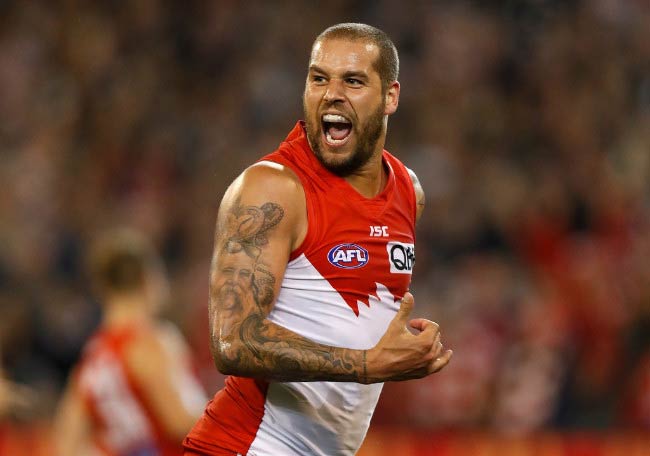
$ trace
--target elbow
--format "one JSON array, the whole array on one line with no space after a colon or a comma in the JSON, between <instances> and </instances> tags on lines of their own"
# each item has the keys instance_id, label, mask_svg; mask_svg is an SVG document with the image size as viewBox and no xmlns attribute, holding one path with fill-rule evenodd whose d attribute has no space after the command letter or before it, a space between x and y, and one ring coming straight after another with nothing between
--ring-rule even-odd
<instances>
[{"instance_id":1,"label":"elbow","mask_svg":"<svg viewBox=\"0 0 650 456\"><path fill-rule=\"evenodd\" d=\"M237 342L222 340L213 340L211 346L211 350L214 363L219 372L224 375L241 375L240 355L241 351L237 346Z\"/></svg>"},{"instance_id":2,"label":"elbow","mask_svg":"<svg viewBox=\"0 0 650 456\"><path fill-rule=\"evenodd\" d=\"M233 362L225 357L222 353L218 352L213 352L213 358L214 364L217 369L221 374L226 375L236 375L236 370Z\"/></svg>"}]
</instances>

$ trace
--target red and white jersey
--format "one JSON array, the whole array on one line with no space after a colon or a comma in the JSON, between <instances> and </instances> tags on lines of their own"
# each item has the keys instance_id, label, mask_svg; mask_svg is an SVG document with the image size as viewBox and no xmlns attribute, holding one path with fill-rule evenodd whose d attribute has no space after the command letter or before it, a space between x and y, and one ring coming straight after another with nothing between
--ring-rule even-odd
<instances>
[{"instance_id":1,"label":"red and white jersey","mask_svg":"<svg viewBox=\"0 0 650 456\"><path fill-rule=\"evenodd\" d=\"M91 433L94 444L101 453L110 456L129 456L133 455L162 456L179 455L182 450L181 442L171 440L164 431L162 425L147 402L146 398L129 371L124 360L124 353L130 342L143 331L150 331L154 329L140 326L130 325L117 328L101 329L94 334L84 349L81 360L75 372L77 390L91 418ZM196 379L185 370L175 372L177 382L181 382L181 389L187 394L183 399L192 403L202 399L202 390Z\"/></svg>"},{"instance_id":2,"label":"red and white jersey","mask_svg":"<svg viewBox=\"0 0 650 456\"><path fill-rule=\"evenodd\" d=\"M267 319L317 343L354 349L369 349L376 345L399 308L399 300L409 287L414 259L414 229L416 214L416 199L411 179L404 165L387 152L383 151L383 162L389 176L384 190L374 198L365 198L352 188L347 181L333 174L323 167L309 147L302 123L298 123L277 151L261 159L282 164L293 170L301 181L307 201L308 231L303 244L290 255L277 300ZM270 382L232 376L227 379L225 388L216 394L203 415L184 443L186 448L199 454L264 456L279 455L354 455L362 443L382 388L382 384L365 385L349 382Z\"/></svg>"}]
</instances>

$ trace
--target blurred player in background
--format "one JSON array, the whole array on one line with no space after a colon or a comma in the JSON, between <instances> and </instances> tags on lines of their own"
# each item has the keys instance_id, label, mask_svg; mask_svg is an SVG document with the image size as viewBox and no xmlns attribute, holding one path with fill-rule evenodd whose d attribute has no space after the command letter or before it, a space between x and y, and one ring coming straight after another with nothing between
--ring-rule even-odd
<instances>
[{"instance_id":1,"label":"blurred player in background","mask_svg":"<svg viewBox=\"0 0 650 456\"><path fill-rule=\"evenodd\" d=\"M158 456L177 455L181 452L181 441L198 417L205 403L204 393L191 372L187 345L180 333L170 324L164 324L156 319L156 314L168 297L168 285L162 262L150 244L137 233L125 230L108 233L97 242L92 252L89 265L93 281L102 299L103 317L101 325L84 348L80 362L72 372L56 418L54 433L55 447L61 456L93 454L117 456L154 455Z\"/></svg>"}]
</instances>

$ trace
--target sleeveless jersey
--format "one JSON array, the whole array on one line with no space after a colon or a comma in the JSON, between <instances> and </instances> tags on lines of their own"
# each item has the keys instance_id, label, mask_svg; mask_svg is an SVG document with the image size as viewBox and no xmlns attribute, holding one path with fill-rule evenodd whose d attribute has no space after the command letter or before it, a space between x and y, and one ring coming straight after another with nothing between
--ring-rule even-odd
<instances>
[{"instance_id":1,"label":"sleeveless jersey","mask_svg":"<svg viewBox=\"0 0 650 456\"><path fill-rule=\"evenodd\" d=\"M274 307L267 319L319 344L356 349L371 349L379 341L399 307L399 300L408 289L414 260L414 229L416 214L416 200L412 182L405 166L387 151L383 151L383 164L389 175L384 190L374 198L365 198L353 189L348 182L328 171L318 160L309 146L302 123L298 123L276 152L261 158L290 167L299 178L306 196L308 231L303 244L291 254ZM183 442L189 454L266 456L315 455L354 455L363 441L382 388L382 384L363 385L351 382L268 382L230 375L223 390L218 392L195 427Z\"/></svg>"},{"instance_id":2,"label":"sleeveless jersey","mask_svg":"<svg viewBox=\"0 0 650 456\"><path fill-rule=\"evenodd\" d=\"M139 326L124 326L119 328L101 329L93 335L84 349L81 360L75 372L78 391L91 417L91 431L92 439L98 449L107 456L169 456L181 454L182 446L180 441L172 441L165 433L162 425L148 405L145 397L127 368L124 359L124 353L128 344L141 332L153 329ZM180 381L186 382L189 390L195 391L198 386L195 378L187 378L187 373L178 373L184 377Z\"/></svg>"}]
</instances>

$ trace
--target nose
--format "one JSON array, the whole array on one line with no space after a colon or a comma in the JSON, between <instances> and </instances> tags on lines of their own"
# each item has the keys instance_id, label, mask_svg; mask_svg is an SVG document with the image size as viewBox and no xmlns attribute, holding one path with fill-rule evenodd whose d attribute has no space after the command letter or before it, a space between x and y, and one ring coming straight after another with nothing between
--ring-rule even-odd
<instances>
[{"instance_id":1,"label":"nose","mask_svg":"<svg viewBox=\"0 0 650 456\"><path fill-rule=\"evenodd\" d=\"M344 100L344 87L342 81L335 78L331 78L329 82L324 96L324 100L331 103Z\"/></svg>"}]
</instances>

